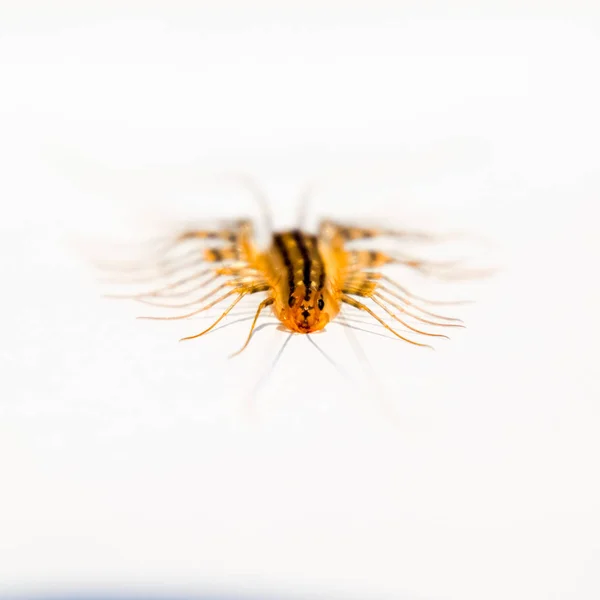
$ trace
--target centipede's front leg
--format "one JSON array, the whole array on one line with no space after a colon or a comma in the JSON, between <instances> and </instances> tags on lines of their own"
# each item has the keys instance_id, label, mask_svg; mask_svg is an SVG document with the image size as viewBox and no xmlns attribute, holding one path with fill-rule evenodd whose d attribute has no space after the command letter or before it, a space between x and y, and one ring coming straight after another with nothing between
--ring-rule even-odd
<instances>
[{"instance_id":1,"label":"centipede's front leg","mask_svg":"<svg viewBox=\"0 0 600 600\"><path fill-rule=\"evenodd\" d=\"M200 333L182 338L180 341L195 339L204 335L213 329L221 320L225 318L238 303L247 295L267 291L269 290L269 286L265 284L259 285L251 285L241 286L232 291L229 295L234 292L238 294L234 301L229 306L216 320L214 323ZM244 348L245 348L249 341L257 319L263 307L267 305L265 300L259 307L259 309L256 314L250 334Z\"/></svg>"},{"instance_id":2,"label":"centipede's front leg","mask_svg":"<svg viewBox=\"0 0 600 600\"><path fill-rule=\"evenodd\" d=\"M431 348L431 346L417 342L403 336L389 325L383 319L367 306L363 303L353 298L348 293L344 293L340 296L342 302L360 310L366 312L384 327L396 336L404 341L417 346L427 347ZM349 292L353 294L357 292Z\"/></svg>"}]
</instances>

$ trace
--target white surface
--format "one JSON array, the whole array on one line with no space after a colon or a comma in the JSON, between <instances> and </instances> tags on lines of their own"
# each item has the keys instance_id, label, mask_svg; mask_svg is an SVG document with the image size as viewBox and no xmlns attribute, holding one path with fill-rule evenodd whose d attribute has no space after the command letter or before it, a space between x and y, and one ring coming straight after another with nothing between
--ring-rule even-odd
<instances>
[{"instance_id":1,"label":"white surface","mask_svg":"<svg viewBox=\"0 0 600 600\"><path fill-rule=\"evenodd\" d=\"M3 3L0 9L0 179L3 300L0 395L0 591L116 588L264 590L397 598L524 599L600 597L600 389L598 371L599 302L597 205L600 192L600 27L595 4L461 4L454 13L433 4L319 2L292 9L277 3L171 3ZM125 217L237 215L255 207L228 187L207 186L205 173L246 170L266 185L278 223L288 223L304 183L325 180L312 212L459 226L483 233L499 244L503 273L472 290L480 301L463 313L470 327L431 353L362 332L355 332L398 419L388 417L340 327L332 325L314 340L338 363L334 367L305 340L294 336L272 373L265 375L286 335L272 324L260 331L245 354L230 362L225 357L243 341L249 322L232 325L190 345L175 341L203 321L174 324L135 322L138 306L102 301L90 272L65 241L77 236L138 235L142 225ZM257 419L244 417L244 400L258 381Z\"/></svg>"}]
</instances>

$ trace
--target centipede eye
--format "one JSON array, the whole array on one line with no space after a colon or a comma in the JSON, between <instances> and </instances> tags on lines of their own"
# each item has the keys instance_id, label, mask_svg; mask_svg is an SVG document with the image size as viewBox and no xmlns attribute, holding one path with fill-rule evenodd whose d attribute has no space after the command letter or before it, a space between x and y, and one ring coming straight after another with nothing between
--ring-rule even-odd
<instances>
[{"instance_id":1,"label":"centipede eye","mask_svg":"<svg viewBox=\"0 0 600 600\"><path fill-rule=\"evenodd\" d=\"M324 300L321 296L318 301L318 306L319 310L323 310L325 303L324 304Z\"/></svg>"}]
</instances>

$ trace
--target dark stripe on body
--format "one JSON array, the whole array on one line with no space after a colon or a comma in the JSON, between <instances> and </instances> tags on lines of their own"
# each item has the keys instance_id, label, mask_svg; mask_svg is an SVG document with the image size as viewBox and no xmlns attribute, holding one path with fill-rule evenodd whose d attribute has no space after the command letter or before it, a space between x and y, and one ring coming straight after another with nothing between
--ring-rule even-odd
<instances>
[{"instance_id":1,"label":"dark stripe on body","mask_svg":"<svg viewBox=\"0 0 600 600\"><path fill-rule=\"evenodd\" d=\"M323 290L325 283L325 279L326 275L325 273L324 264L322 264L321 272L318 285L318 290L319 292Z\"/></svg>"},{"instance_id":2,"label":"dark stripe on body","mask_svg":"<svg viewBox=\"0 0 600 600\"><path fill-rule=\"evenodd\" d=\"M325 264L321 255L319 251L318 244L318 238L315 236L309 236L313 257L313 269L316 265L315 272L315 280L317 287L317 292L322 291L325 285L326 272L325 271Z\"/></svg>"},{"instance_id":3,"label":"dark stripe on body","mask_svg":"<svg viewBox=\"0 0 600 600\"><path fill-rule=\"evenodd\" d=\"M280 254L287 272L288 278L289 295L291 297L295 289L294 269L286 246L283 240L283 236L277 233L274 237L274 242Z\"/></svg>"},{"instance_id":4,"label":"dark stripe on body","mask_svg":"<svg viewBox=\"0 0 600 600\"><path fill-rule=\"evenodd\" d=\"M299 250L303 264L303 281L305 288L305 300L308 301L310 297L311 287L311 279L312 261L306 244L305 237L299 230L293 230L292 236Z\"/></svg>"}]
</instances>

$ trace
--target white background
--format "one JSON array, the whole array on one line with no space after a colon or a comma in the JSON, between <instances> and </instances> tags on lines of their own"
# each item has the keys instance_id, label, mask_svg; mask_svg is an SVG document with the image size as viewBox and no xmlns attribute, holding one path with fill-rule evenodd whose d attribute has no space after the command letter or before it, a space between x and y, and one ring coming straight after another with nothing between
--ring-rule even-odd
<instances>
[{"instance_id":1,"label":"white background","mask_svg":"<svg viewBox=\"0 0 600 600\"><path fill-rule=\"evenodd\" d=\"M600 438L598 226L600 187L600 19L594 2L479 3L359 2L68 2L1 2L0 6L0 163L2 312L0 398L0 595L37 591L250 592L260 595L433 599L600 598ZM210 177L248 172L266 187L277 224L291 223L303 185L320 181L310 213L469 229L493 242L499 275L466 288L479 302L460 311L470 327L430 352L363 331L354 332L371 366L355 355L342 327L334 323L314 339L328 358L299 336L291 338L274 369L269 369L287 336L269 316L244 355L228 361L249 330L246 319L189 344L175 342L207 321L160 323L136 321L140 306L105 300L81 251L81 240L139 235L147 224L211 215L238 216L257 211L245 191ZM254 389L255 414L249 419L244 407Z\"/></svg>"}]
</instances>

